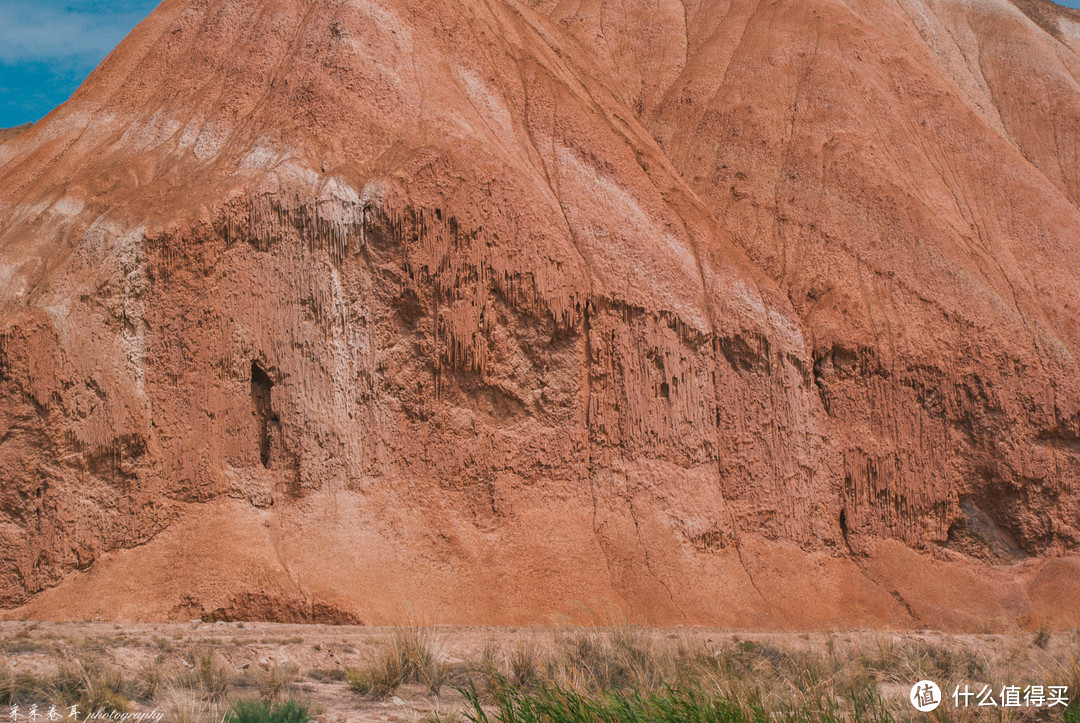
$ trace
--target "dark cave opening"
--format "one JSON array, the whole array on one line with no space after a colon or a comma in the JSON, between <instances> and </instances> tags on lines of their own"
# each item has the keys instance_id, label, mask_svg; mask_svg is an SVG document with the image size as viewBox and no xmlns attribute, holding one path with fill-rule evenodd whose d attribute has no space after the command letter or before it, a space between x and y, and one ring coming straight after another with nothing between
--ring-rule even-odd
<instances>
[{"instance_id":1,"label":"dark cave opening","mask_svg":"<svg viewBox=\"0 0 1080 723\"><path fill-rule=\"evenodd\" d=\"M252 403L252 412L255 419L255 427L257 431L259 454L260 460L263 467L269 467L271 446L270 426L274 419L271 408L271 390L274 384L267 372L254 359L251 364L250 391Z\"/></svg>"},{"instance_id":2,"label":"dark cave opening","mask_svg":"<svg viewBox=\"0 0 1080 723\"><path fill-rule=\"evenodd\" d=\"M846 508L841 508L839 515L839 525L845 547L847 548L848 552L852 552L849 536L849 531L846 516Z\"/></svg>"}]
</instances>

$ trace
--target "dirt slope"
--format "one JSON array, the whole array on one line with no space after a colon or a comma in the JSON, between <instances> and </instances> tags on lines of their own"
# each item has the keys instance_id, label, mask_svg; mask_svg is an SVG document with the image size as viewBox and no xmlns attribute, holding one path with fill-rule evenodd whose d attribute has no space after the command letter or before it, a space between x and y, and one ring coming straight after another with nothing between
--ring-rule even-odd
<instances>
[{"instance_id":1,"label":"dirt slope","mask_svg":"<svg viewBox=\"0 0 1080 723\"><path fill-rule=\"evenodd\" d=\"M23 131L30 127L31 123L9 128L0 128L0 144L14 137Z\"/></svg>"},{"instance_id":2,"label":"dirt slope","mask_svg":"<svg viewBox=\"0 0 1080 723\"><path fill-rule=\"evenodd\" d=\"M1078 263L1076 44L1080 25L1041 6L805 3L549 3L417 1L166 0L104 63L66 105L0 147L0 600L12 617L523 623L612 611L640 621L784 627L878 625L957 627L1076 621L1077 559L1080 461Z\"/></svg>"}]
</instances>

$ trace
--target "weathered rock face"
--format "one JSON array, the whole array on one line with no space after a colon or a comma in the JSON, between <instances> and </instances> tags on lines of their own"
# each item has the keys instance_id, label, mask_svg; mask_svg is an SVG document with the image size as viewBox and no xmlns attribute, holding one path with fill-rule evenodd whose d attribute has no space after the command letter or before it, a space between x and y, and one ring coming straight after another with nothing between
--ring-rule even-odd
<instances>
[{"instance_id":1,"label":"weathered rock face","mask_svg":"<svg viewBox=\"0 0 1080 723\"><path fill-rule=\"evenodd\" d=\"M1077 621L1067 596L1080 594L1080 456L1078 174L1080 20L1042 4L904 2L888 9L816 2L744 3L452 3L441 0L166 0L67 103L34 127L0 143L0 601L12 616L526 623L599 612L645 621L798 627L849 624L976 626Z\"/></svg>"},{"instance_id":2,"label":"weathered rock face","mask_svg":"<svg viewBox=\"0 0 1080 723\"><path fill-rule=\"evenodd\" d=\"M939 546L996 562L1074 550L1078 537L1077 289L1074 281L1080 235L1075 157L1080 139L1080 14L1048 3L966 2L836 3L677 2L650 4L601 0L583 3L536 3L586 45L592 45L617 97L632 106L690 185L792 302L812 347L814 380L828 419L833 452L843 462L840 506L851 543L864 535L896 539L914 547Z\"/></svg>"}]
</instances>

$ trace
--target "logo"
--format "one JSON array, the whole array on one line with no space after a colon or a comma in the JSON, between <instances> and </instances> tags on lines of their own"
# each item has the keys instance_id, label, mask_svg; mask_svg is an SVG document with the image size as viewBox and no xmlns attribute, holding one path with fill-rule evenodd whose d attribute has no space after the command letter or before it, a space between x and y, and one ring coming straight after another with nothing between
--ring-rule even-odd
<instances>
[{"instance_id":1,"label":"logo","mask_svg":"<svg viewBox=\"0 0 1080 723\"><path fill-rule=\"evenodd\" d=\"M910 695L910 702L919 712L930 712L938 708L942 700L940 688L936 683L928 680L918 681L912 688Z\"/></svg>"}]
</instances>

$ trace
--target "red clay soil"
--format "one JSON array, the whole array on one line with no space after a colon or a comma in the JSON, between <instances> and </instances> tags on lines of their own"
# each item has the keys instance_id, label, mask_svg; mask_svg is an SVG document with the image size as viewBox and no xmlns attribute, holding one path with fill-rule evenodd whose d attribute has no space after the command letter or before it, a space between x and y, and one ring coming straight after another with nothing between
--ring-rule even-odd
<instances>
[{"instance_id":1,"label":"red clay soil","mask_svg":"<svg viewBox=\"0 0 1080 723\"><path fill-rule=\"evenodd\" d=\"M0 147L0 616L21 618L521 624L615 616L633 621L795 629L852 626L976 629L1080 625L1080 14L1041 1L582 0L165 0L62 107Z\"/></svg>"}]
</instances>

